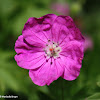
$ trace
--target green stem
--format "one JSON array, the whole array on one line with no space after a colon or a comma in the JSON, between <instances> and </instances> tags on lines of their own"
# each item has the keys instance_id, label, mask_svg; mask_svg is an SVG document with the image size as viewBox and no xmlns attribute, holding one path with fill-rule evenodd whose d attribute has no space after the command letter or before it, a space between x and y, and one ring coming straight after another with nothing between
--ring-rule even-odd
<instances>
[{"instance_id":1,"label":"green stem","mask_svg":"<svg viewBox=\"0 0 100 100\"><path fill-rule=\"evenodd\" d=\"M62 100L64 100L64 82L62 78L61 82L61 86L62 94Z\"/></svg>"}]
</instances>

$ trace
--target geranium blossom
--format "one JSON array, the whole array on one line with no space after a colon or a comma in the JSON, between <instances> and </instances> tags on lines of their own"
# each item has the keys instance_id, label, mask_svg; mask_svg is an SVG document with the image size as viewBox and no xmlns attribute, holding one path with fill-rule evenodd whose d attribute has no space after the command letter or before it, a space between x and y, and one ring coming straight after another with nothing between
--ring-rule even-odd
<instances>
[{"instance_id":1,"label":"geranium blossom","mask_svg":"<svg viewBox=\"0 0 100 100\"><path fill-rule=\"evenodd\" d=\"M68 3L63 4L59 3L53 3L50 8L54 11L60 14L68 16L66 15L69 15L70 11L70 8Z\"/></svg>"},{"instance_id":2,"label":"geranium blossom","mask_svg":"<svg viewBox=\"0 0 100 100\"><path fill-rule=\"evenodd\" d=\"M71 17L67 16L61 16L63 15L57 16L53 14L48 14L44 16L39 18L35 18L33 17L29 18L24 27L23 32L22 30L22 35L18 37L18 39L15 44L15 50L17 54L15 55L15 59L18 65L21 67L29 70L29 75L33 82L38 85L40 86L47 85L45 84L49 85L55 80L56 80L60 77L65 78L63 79L68 80L70 81L76 79L79 75L82 61L83 57L84 45L84 39L81 33L77 27L75 25Z\"/></svg>"},{"instance_id":3,"label":"geranium blossom","mask_svg":"<svg viewBox=\"0 0 100 100\"><path fill-rule=\"evenodd\" d=\"M84 35L85 40L84 47L84 51L89 50L87 49L92 50L93 48L93 41L91 37L87 35Z\"/></svg>"}]
</instances>

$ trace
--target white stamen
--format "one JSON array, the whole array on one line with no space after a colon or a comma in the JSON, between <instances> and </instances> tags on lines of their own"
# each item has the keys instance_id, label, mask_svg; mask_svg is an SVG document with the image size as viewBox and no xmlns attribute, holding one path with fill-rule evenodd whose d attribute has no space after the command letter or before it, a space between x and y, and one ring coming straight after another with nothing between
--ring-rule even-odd
<instances>
[{"instance_id":1,"label":"white stamen","mask_svg":"<svg viewBox=\"0 0 100 100\"><path fill-rule=\"evenodd\" d=\"M48 58L52 57L56 58L59 57L59 53L61 52L61 48L59 47L57 43L53 42L52 43L49 39L48 41L48 45L47 43L45 48L44 49L44 50L46 54L47 59Z\"/></svg>"}]
</instances>

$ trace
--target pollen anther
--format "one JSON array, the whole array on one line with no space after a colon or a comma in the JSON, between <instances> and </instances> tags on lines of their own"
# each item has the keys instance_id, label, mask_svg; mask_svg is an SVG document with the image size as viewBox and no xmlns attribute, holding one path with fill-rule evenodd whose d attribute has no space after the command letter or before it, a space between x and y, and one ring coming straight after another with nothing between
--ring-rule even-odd
<instances>
[{"instance_id":1,"label":"pollen anther","mask_svg":"<svg viewBox=\"0 0 100 100\"><path fill-rule=\"evenodd\" d=\"M59 52L60 54L61 49L58 45L58 44L54 42L50 42L50 40L48 40L48 44L46 44L46 48L45 46L44 51L46 55L48 58L52 57L56 58L59 57Z\"/></svg>"}]
</instances>

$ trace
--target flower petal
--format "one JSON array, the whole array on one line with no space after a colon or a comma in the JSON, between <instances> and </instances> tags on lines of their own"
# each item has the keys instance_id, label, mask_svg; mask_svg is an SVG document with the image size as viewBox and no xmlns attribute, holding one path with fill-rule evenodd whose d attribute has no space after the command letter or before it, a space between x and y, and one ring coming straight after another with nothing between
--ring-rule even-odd
<instances>
[{"instance_id":1,"label":"flower petal","mask_svg":"<svg viewBox=\"0 0 100 100\"><path fill-rule=\"evenodd\" d=\"M44 23L48 23L52 25L55 20L57 17L57 15L53 14L48 14L38 19L44 18L46 19L42 22Z\"/></svg>"},{"instance_id":2,"label":"flower petal","mask_svg":"<svg viewBox=\"0 0 100 100\"><path fill-rule=\"evenodd\" d=\"M51 30L49 29L51 29L51 25L52 25L54 21L57 16L53 14L48 14L44 16L39 18L35 18L33 17L32 19L32 17L28 19L28 21L26 23L22 32L23 36L25 37L29 36L29 35L34 37L34 38L42 40L41 42L44 42L42 41L47 42L48 38L52 37L51 36ZM50 32L46 32L49 31L50 31ZM39 40L38 42L40 42Z\"/></svg>"},{"instance_id":3,"label":"flower petal","mask_svg":"<svg viewBox=\"0 0 100 100\"><path fill-rule=\"evenodd\" d=\"M19 66L26 69L34 69L40 67L46 60L44 56L44 53L43 52L39 52L37 53L29 53L21 54L17 54L15 55L15 59L18 65Z\"/></svg>"},{"instance_id":4,"label":"flower petal","mask_svg":"<svg viewBox=\"0 0 100 100\"><path fill-rule=\"evenodd\" d=\"M45 54L43 50L43 48L39 47L41 45L34 46L29 44L25 41L24 40L22 35L20 36L19 37L15 44L15 51L18 53L15 55L15 59L18 65L23 68L28 69L33 69L38 67L42 65L42 64L45 60L44 56Z\"/></svg>"},{"instance_id":5,"label":"flower petal","mask_svg":"<svg viewBox=\"0 0 100 100\"><path fill-rule=\"evenodd\" d=\"M72 40L84 41L84 39L82 35L81 34L81 33L74 23L72 18L69 16L58 16L55 20L51 30L52 30L53 37L53 41L59 42L60 43L59 39L63 40L64 44L65 43Z\"/></svg>"},{"instance_id":6,"label":"flower petal","mask_svg":"<svg viewBox=\"0 0 100 100\"><path fill-rule=\"evenodd\" d=\"M84 50L84 44L85 43L81 42L74 40L75 41L70 41L69 43L62 46L61 45L62 50L60 54L60 55L64 55L68 56L73 59L75 59L72 57L78 57L83 58L84 54L83 56L84 52L83 54Z\"/></svg>"},{"instance_id":7,"label":"flower petal","mask_svg":"<svg viewBox=\"0 0 100 100\"><path fill-rule=\"evenodd\" d=\"M71 40L70 39L74 38L73 37L70 33L69 29L65 26L57 23L54 23L51 30L52 30L52 35L53 33L52 39L54 42L59 43L60 46L62 43L62 42L67 43Z\"/></svg>"},{"instance_id":8,"label":"flower petal","mask_svg":"<svg viewBox=\"0 0 100 100\"><path fill-rule=\"evenodd\" d=\"M63 48L61 54L60 52L60 57L62 61L62 65L66 68L65 69L64 73L62 77L67 80L73 80L77 78L79 74L80 70L83 57L84 56L83 53L84 49L83 51L83 44L81 42L77 41L70 41L72 42L68 42L70 43L66 45L67 46Z\"/></svg>"},{"instance_id":9,"label":"flower petal","mask_svg":"<svg viewBox=\"0 0 100 100\"><path fill-rule=\"evenodd\" d=\"M22 35L20 36L19 36L15 44L15 49L16 53L20 54L21 53L26 53L33 52L31 53L39 52L43 52L43 47L42 49L41 45L37 45L35 46L30 44L24 40Z\"/></svg>"},{"instance_id":10,"label":"flower petal","mask_svg":"<svg viewBox=\"0 0 100 100\"><path fill-rule=\"evenodd\" d=\"M54 80L58 80L56 79L58 78L62 75L63 71L63 69L59 64L57 61L52 60L52 64L51 65L51 60L48 61L48 62L44 64L40 67L36 69L32 70L29 70L29 75L33 82L38 85L40 86L47 85L45 84L50 85L50 82L51 84Z\"/></svg>"},{"instance_id":11,"label":"flower petal","mask_svg":"<svg viewBox=\"0 0 100 100\"><path fill-rule=\"evenodd\" d=\"M77 63L76 61L69 58L63 57L61 57L62 61L63 59L65 64L63 66L65 67L64 72L62 76L64 79L69 80L69 81L74 80L78 77L80 72L81 64ZM60 63L61 63L61 62L60 61Z\"/></svg>"},{"instance_id":12,"label":"flower petal","mask_svg":"<svg viewBox=\"0 0 100 100\"><path fill-rule=\"evenodd\" d=\"M73 38L74 39L79 41L83 41L84 43L84 39L80 31L76 26L74 23L73 19L69 16L62 16L62 14L59 18L62 18L63 25L64 23L66 27L67 25L67 27L71 33L69 34L72 34ZM61 19L57 19L59 20Z\"/></svg>"}]
</instances>

